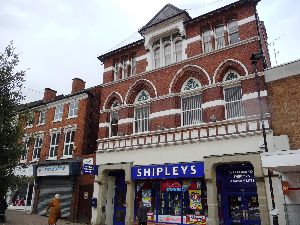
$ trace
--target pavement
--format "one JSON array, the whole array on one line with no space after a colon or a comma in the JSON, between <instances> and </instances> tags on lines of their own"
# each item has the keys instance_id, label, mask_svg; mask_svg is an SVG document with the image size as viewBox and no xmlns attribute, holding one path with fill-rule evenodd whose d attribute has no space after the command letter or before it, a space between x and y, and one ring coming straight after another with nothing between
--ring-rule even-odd
<instances>
[{"instance_id":1,"label":"pavement","mask_svg":"<svg viewBox=\"0 0 300 225\"><path fill-rule=\"evenodd\" d=\"M28 214L27 212L14 210L6 210L6 221L5 223L1 223L0 221L0 225L48 225L48 217L38 215L34 214ZM67 220L62 219L57 222L56 225L83 225L83 223L71 223Z\"/></svg>"}]
</instances>

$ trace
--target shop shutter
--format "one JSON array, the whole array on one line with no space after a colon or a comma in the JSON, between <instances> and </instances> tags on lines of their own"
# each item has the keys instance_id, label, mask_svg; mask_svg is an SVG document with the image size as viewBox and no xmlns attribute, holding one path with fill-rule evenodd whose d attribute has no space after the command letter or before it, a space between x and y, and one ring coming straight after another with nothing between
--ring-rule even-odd
<instances>
[{"instance_id":1,"label":"shop shutter","mask_svg":"<svg viewBox=\"0 0 300 225\"><path fill-rule=\"evenodd\" d=\"M44 213L47 206L54 197L55 194L60 194L61 198L61 207L62 217L67 217L71 214L70 213L72 194L71 181L69 178L53 177L46 177L41 179L40 186L39 201L37 209L37 213L39 214L43 214Z\"/></svg>"}]
</instances>

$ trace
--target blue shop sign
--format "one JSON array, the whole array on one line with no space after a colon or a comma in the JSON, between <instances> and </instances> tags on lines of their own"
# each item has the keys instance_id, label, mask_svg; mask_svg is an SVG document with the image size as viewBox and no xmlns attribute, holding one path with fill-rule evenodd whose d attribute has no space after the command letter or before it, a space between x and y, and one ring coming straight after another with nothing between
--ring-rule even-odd
<instances>
[{"instance_id":1,"label":"blue shop sign","mask_svg":"<svg viewBox=\"0 0 300 225\"><path fill-rule=\"evenodd\" d=\"M132 180L147 179L160 179L181 178L193 178L204 177L204 163L202 162L196 162L194 163L170 164L160 165L140 166L136 166L132 167L131 172Z\"/></svg>"}]
</instances>

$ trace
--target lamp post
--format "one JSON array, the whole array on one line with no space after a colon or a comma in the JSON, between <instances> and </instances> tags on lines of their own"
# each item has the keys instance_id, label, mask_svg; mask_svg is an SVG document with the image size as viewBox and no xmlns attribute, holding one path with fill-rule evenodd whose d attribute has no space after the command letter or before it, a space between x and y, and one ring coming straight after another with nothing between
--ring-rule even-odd
<instances>
[{"instance_id":1,"label":"lamp post","mask_svg":"<svg viewBox=\"0 0 300 225\"><path fill-rule=\"evenodd\" d=\"M267 143L265 126L264 121L264 115L263 110L262 101L260 93L260 84L258 75L257 70L257 63L263 56L264 55L260 52L261 53L254 53L252 54L250 59L252 63L255 75L256 85L256 87L258 95L258 99L260 114L260 120L262 128L263 137L264 145L264 151L267 152L268 152L268 148ZM272 202L272 210L276 212L275 207L274 192L272 182L271 172L268 168L268 177L270 189L270 193ZM275 212L275 214L271 216L273 216L273 225L278 225L278 216Z\"/></svg>"}]
</instances>

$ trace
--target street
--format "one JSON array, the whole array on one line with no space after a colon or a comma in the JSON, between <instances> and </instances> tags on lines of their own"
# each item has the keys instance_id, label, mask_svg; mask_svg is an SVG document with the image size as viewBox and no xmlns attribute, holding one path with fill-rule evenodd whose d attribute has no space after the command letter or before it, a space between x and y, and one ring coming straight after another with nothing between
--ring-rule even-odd
<instances>
[{"instance_id":1,"label":"street","mask_svg":"<svg viewBox=\"0 0 300 225\"><path fill-rule=\"evenodd\" d=\"M25 225L47 225L48 217L40 216L38 215L25 213L24 211L8 210L6 210L6 223L0 223L0 225ZM66 220L60 220L55 224L58 225L67 225L65 224L72 225L80 225L80 223L70 223Z\"/></svg>"}]
</instances>

